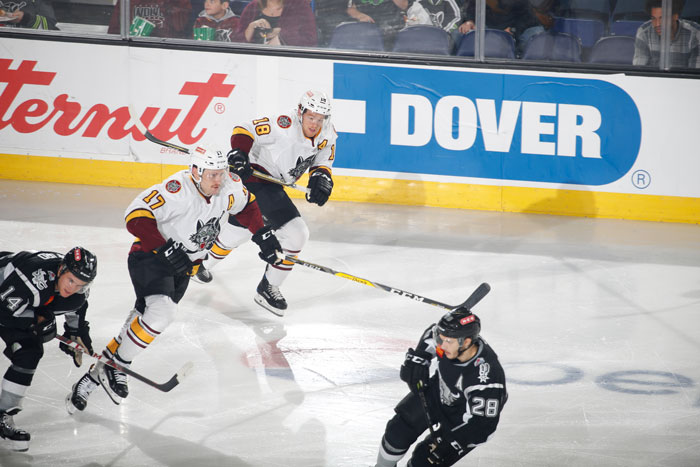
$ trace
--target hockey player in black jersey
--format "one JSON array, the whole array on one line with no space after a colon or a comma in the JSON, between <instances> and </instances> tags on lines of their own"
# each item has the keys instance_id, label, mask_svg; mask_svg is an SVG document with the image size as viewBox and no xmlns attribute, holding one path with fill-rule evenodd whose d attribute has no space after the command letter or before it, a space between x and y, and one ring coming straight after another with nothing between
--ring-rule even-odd
<instances>
[{"instance_id":1,"label":"hockey player in black jersey","mask_svg":"<svg viewBox=\"0 0 700 467\"><path fill-rule=\"evenodd\" d=\"M505 376L496 354L480 336L480 319L468 309L460 307L443 316L438 323L429 327L423 334L416 349L409 349L400 372L401 379L407 383L411 391L395 408L396 414L387 424L378 455L376 467L394 467L408 451L410 447L429 427L429 419L432 426L427 437L417 444L408 463L409 467L432 466L451 466L480 444L484 443L496 429L507 396ZM431 362L436 355L437 359L436 371L429 377Z\"/></svg>"},{"instance_id":2,"label":"hockey player in black jersey","mask_svg":"<svg viewBox=\"0 0 700 467\"><path fill-rule=\"evenodd\" d=\"M0 397L0 437L12 450L27 451L31 434L15 427L13 418L21 409L24 396L32 382L33 376L44 351L43 345L57 335L55 316L65 314L64 335L92 352L89 324L86 320L88 286L94 280L97 270L97 261L95 256L84 248L75 247L64 256L54 252L40 251L0 252L0 335L6 346L3 353L12 362L2 378ZM68 346L61 345L61 350L72 356L77 367L81 365L82 354L73 352Z\"/></svg>"}]
</instances>

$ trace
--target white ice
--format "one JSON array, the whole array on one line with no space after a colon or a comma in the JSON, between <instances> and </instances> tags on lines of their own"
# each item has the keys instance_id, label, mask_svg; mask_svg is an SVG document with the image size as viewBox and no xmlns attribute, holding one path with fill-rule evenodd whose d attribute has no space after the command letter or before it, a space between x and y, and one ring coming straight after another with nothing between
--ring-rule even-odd
<instances>
[{"instance_id":1,"label":"white ice","mask_svg":"<svg viewBox=\"0 0 700 467\"><path fill-rule=\"evenodd\" d=\"M467 466L661 466L700 466L700 226L690 225L332 202L321 208L299 201L298 205L312 232L301 258L449 304L460 304L480 282L489 282L493 291L473 310L482 318L483 334L499 355L508 377L510 398L494 437L457 464ZM297 266L282 289L290 305L286 317L278 318L253 303L254 290L265 268L250 242L233 253L217 268L211 285L191 284L173 324L134 362L133 370L163 382L190 360L194 370L172 391L166 394L131 379L130 396L118 407L98 388L85 411L70 417L64 407L64 397L83 372L54 344L49 343L16 424L33 435L29 452L19 454L0 447L0 466L33 466L372 466L386 422L407 389L397 376L406 349L416 343L423 330L442 315L443 310L344 279ZM123 226L123 210L139 190L0 180L0 250L45 249L64 252L78 243L98 254L99 272L90 297L89 317L95 349L99 351L119 329L135 299L125 264L131 238ZM9 364L3 356L0 371Z\"/></svg>"}]
</instances>

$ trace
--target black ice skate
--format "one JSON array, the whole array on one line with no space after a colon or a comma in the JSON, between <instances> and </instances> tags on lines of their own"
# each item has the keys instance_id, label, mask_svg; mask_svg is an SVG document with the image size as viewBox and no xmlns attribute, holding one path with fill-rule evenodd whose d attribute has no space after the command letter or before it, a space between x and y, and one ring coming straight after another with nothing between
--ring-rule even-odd
<instances>
[{"instance_id":1,"label":"black ice skate","mask_svg":"<svg viewBox=\"0 0 700 467\"><path fill-rule=\"evenodd\" d=\"M110 398L116 405L120 404L122 399L126 398L128 394L127 375L124 373L100 362L98 365L101 366L98 373L101 386L105 389L105 391ZM122 364L118 360L114 360L118 363Z\"/></svg>"},{"instance_id":2,"label":"black ice skate","mask_svg":"<svg viewBox=\"0 0 700 467\"><path fill-rule=\"evenodd\" d=\"M278 287L270 284L269 283L264 275L257 287L257 294L254 299L256 303L278 316L283 316L287 306L287 304Z\"/></svg>"},{"instance_id":3,"label":"black ice skate","mask_svg":"<svg viewBox=\"0 0 700 467\"><path fill-rule=\"evenodd\" d=\"M195 281L204 284L206 284L212 281L213 277L210 271L206 269L205 269L203 265L200 265L196 274L193 278Z\"/></svg>"},{"instance_id":4,"label":"black ice skate","mask_svg":"<svg viewBox=\"0 0 700 467\"><path fill-rule=\"evenodd\" d=\"M14 424L13 415L20 411L15 409L8 412L0 411L0 437L3 441L11 450L18 451L27 451L29 447L30 435L29 433L23 430L16 428Z\"/></svg>"},{"instance_id":5,"label":"black ice skate","mask_svg":"<svg viewBox=\"0 0 700 467\"><path fill-rule=\"evenodd\" d=\"M91 375L92 369L82 377L79 381L74 384L71 392L66 397L66 408L69 414L75 414L76 410L83 411L86 407L88 398L91 393L100 383Z\"/></svg>"}]
</instances>

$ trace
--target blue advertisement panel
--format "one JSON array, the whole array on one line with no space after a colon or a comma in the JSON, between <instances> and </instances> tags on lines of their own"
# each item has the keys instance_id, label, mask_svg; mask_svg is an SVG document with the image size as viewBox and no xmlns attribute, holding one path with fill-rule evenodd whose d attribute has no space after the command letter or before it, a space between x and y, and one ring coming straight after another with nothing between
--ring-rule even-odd
<instances>
[{"instance_id":1,"label":"blue advertisement panel","mask_svg":"<svg viewBox=\"0 0 700 467\"><path fill-rule=\"evenodd\" d=\"M364 119L364 133L340 133L339 140L344 156L336 161L336 167L394 172L587 185L604 185L618 180L628 172L638 156L641 140L641 120L636 104L625 91L611 83L597 79L549 77L447 70L435 70L338 63L334 66L333 98L364 102L365 113L356 117Z\"/></svg>"}]
</instances>

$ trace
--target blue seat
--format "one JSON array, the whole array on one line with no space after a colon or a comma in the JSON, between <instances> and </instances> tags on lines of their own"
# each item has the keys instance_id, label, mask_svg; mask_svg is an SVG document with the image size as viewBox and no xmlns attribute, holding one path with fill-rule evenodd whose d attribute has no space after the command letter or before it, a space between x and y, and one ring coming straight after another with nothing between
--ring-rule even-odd
<instances>
[{"instance_id":1,"label":"blue seat","mask_svg":"<svg viewBox=\"0 0 700 467\"><path fill-rule=\"evenodd\" d=\"M646 0L618 0L612 12L611 19L614 22L620 20L642 21L646 21L650 19L650 16L645 7Z\"/></svg>"},{"instance_id":2,"label":"blue seat","mask_svg":"<svg viewBox=\"0 0 700 467\"><path fill-rule=\"evenodd\" d=\"M329 45L329 48L344 49L349 49L367 51L384 51L384 44L382 35L380 29L375 23L363 22L349 22L339 24L333 31Z\"/></svg>"},{"instance_id":3,"label":"blue seat","mask_svg":"<svg viewBox=\"0 0 700 467\"><path fill-rule=\"evenodd\" d=\"M627 36L610 36L601 38L592 49L588 60L590 63L609 64L632 65L634 54L634 50L635 38Z\"/></svg>"},{"instance_id":4,"label":"blue seat","mask_svg":"<svg viewBox=\"0 0 700 467\"><path fill-rule=\"evenodd\" d=\"M508 33L502 30L492 29L486 29L484 39L484 56L490 58L496 58L515 59L515 42L512 36ZM460 56L474 56L475 47L476 31L472 30L463 36L455 55Z\"/></svg>"},{"instance_id":5,"label":"blue seat","mask_svg":"<svg viewBox=\"0 0 700 467\"><path fill-rule=\"evenodd\" d=\"M579 38L584 48L590 48L604 35L606 26L602 21L589 19L568 18L556 17L554 23L552 30L555 32L567 33Z\"/></svg>"},{"instance_id":6,"label":"blue seat","mask_svg":"<svg viewBox=\"0 0 700 467\"><path fill-rule=\"evenodd\" d=\"M635 37L638 29L645 21L640 21L618 20L620 21L615 21L611 24L610 31L611 35L622 36L626 36Z\"/></svg>"},{"instance_id":7,"label":"blue seat","mask_svg":"<svg viewBox=\"0 0 700 467\"><path fill-rule=\"evenodd\" d=\"M609 0L569 0L560 7L559 15L566 17L585 19L596 19L606 24L608 21L611 14L611 4Z\"/></svg>"},{"instance_id":8,"label":"blue seat","mask_svg":"<svg viewBox=\"0 0 700 467\"><path fill-rule=\"evenodd\" d=\"M229 2L229 7L235 15L240 16L244 9L250 2L250 0L233 0Z\"/></svg>"},{"instance_id":9,"label":"blue seat","mask_svg":"<svg viewBox=\"0 0 700 467\"><path fill-rule=\"evenodd\" d=\"M691 0L686 0L686 2L680 16L681 18L689 20L696 22L700 22L700 2Z\"/></svg>"},{"instance_id":10,"label":"blue seat","mask_svg":"<svg viewBox=\"0 0 700 467\"><path fill-rule=\"evenodd\" d=\"M566 33L548 32L543 32L534 36L525 44L525 48L522 59L527 60L559 61L574 62L581 62L581 45L580 40L576 37Z\"/></svg>"},{"instance_id":11,"label":"blue seat","mask_svg":"<svg viewBox=\"0 0 700 467\"><path fill-rule=\"evenodd\" d=\"M405 28L397 33L393 49L394 52L413 53L418 53L434 55L450 55L450 38L448 33L442 29L434 26L424 25L418 25Z\"/></svg>"}]
</instances>

